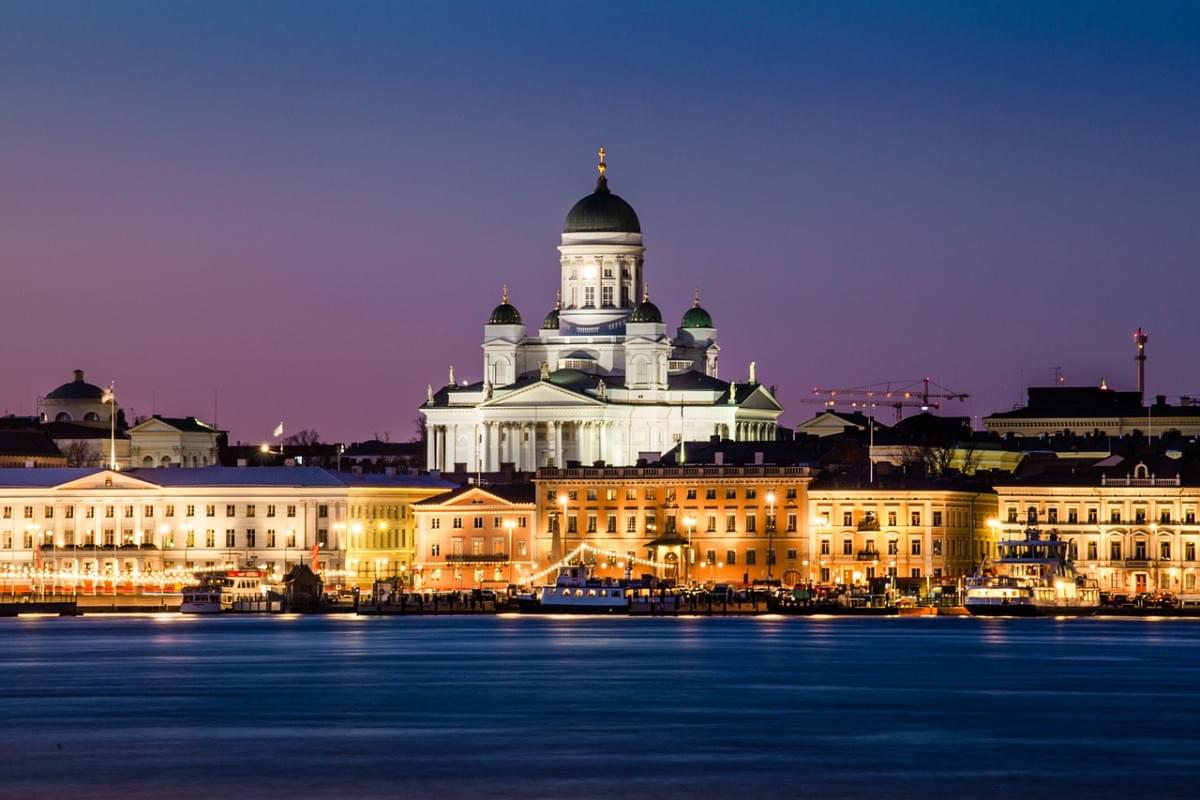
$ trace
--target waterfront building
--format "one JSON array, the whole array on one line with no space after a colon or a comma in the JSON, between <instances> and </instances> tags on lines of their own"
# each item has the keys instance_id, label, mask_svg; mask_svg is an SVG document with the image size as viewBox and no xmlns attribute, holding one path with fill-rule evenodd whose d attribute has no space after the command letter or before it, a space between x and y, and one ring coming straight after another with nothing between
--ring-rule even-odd
<instances>
[{"instance_id":1,"label":"waterfront building","mask_svg":"<svg viewBox=\"0 0 1200 800\"><path fill-rule=\"evenodd\" d=\"M1127 452L1113 454L1085 465L1075 460L1045 463L996 486L999 503L999 518L996 522L1001 538L1017 538L1032 515L1042 529L1067 539L1071 558L1077 571L1097 581L1102 591L1126 595L1161 592L1198 595L1200 532L1200 481L1182 453Z\"/></svg>"},{"instance_id":2,"label":"waterfront building","mask_svg":"<svg viewBox=\"0 0 1200 800\"><path fill-rule=\"evenodd\" d=\"M413 582L413 567L417 560L417 524L414 505L457 488L457 484L434 476L398 474L393 473L337 474L338 479L347 486L348 513L346 522L334 524L344 535L345 549L346 581L361 589L369 589L376 579L397 577L410 586Z\"/></svg>"},{"instance_id":3,"label":"waterfront building","mask_svg":"<svg viewBox=\"0 0 1200 800\"><path fill-rule=\"evenodd\" d=\"M540 326L528 326L504 289L484 328L482 377L473 383L458 382L451 367L448 383L436 390L431 386L421 410L427 422L427 464L430 469L460 472L493 472L510 463L519 471L572 464L632 465L645 456L658 456L680 441L718 436L740 440L770 440L776 437L776 421L782 409L769 389L759 383L753 363L745 380L728 382L718 377L717 327L697 293L672 337L662 313L651 299L644 271L644 244L640 221L632 206L609 189L602 149L596 189L573 206L567 216L559 246L558 298Z\"/></svg>"},{"instance_id":4,"label":"waterfront building","mask_svg":"<svg viewBox=\"0 0 1200 800\"><path fill-rule=\"evenodd\" d=\"M144 468L155 467L200 467L218 465L223 432L193 416L178 418L160 416L156 414L140 421L128 429L130 464Z\"/></svg>"},{"instance_id":5,"label":"waterfront building","mask_svg":"<svg viewBox=\"0 0 1200 800\"><path fill-rule=\"evenodd\" d=\"M8 430L0 429L0 468L23 467L67 467L67 460L50 437L45 432L33 430Z\"/></svg>"},{"instance_id":6,"label":"waterfront building","mask_svg":"<svg viewBox=\"0 0 1200 800\"><path fill-rule=\"evenodd\" d=\"M1022 437L1062 434L1124 436L1136 432L1153 437L1173 430L1185 436L1200 435L1200 405L1191 398L1181 398L1179 404L1168 404L1165 396L1157 396L1153 404L1145 406L1141 393L1136 391L1115 391L1104 387L1054 387L1029 387L1027 404L1022 408L992 414L982 419L986 430L1002 435L1010 434Z\"/></svg>"},{"instance_id":7,"label":"waterfront building","mask_svg":"<svg viewBox=\"0 0 1200 800\"><path fill-rule=\"evenodd\" d=\"M808 504L807 488L815 473L807 466L759 465L706 465L541 469L536 474L537 548L539 570L548 570L583 544L590 548L581 553L603 578L649 573L683 582L745 583L770 579L790 584L803 582Z\"/></svg>"},{"instance_id":8,"label":"waterfront building","mask_svg":"<svg viewBox=\"0 0 1200 800\"><path fill-rule=\"evenodd\" d=\"M469 485L413 505L413 512L416 522L418 559L415 564L414 585L419 588L440 589L476 588L485 586L498 587L527 582L536 568L535 547L536 507L534 503L534 486L529 483L483 485Z\"/></svg>"},{"instance_id":9,"label":"waterfront building","mask_svg":"<svg viewBox=\"0 0 1200 800\"><path fill-rule=\"evenodd\" d=\"M932 582L969 576L984 558L995 553L996 528L988 523L997 513L997 496L988 486L954 479L919 478L901 475L876 476L873 481L833 476L822 477L809 486L809 502L812 513L805 546L807 579L819 585L858 585L875 578L927 579Z\"/></svg>"},{"instance_id":10,"label":"waterfront building","mask_svg":"<svg viewBox=\"0 0 1200 800\"><path fill-rule=\"evenodd\" d=\"M372 522L374 532L381 532L380 521L394 519L401 528L410 522L397 508L412 499L452 488L452 484L426 476L399 476L389 485L364 484L360 479L312 467L264 468L209 467L115 471L102 468L64 469L0 469L0 578L10 581L38 574L47 580L84 582L104 578L135 583L180 581L194 570L253 565L281 574L297 563L313 564L324 575L342 577L350 551L358 561L388 558L383 570L394 570L411 558L411 539L351 540Z\"/></svg>"}]
</instances>

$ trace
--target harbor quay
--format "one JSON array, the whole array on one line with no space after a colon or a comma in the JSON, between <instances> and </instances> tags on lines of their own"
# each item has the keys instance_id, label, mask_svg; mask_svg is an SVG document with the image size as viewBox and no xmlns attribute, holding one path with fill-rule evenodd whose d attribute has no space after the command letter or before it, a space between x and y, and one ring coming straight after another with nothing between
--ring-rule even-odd
<instances>
[{"instance_id":1,"label":"harbor quay","mask_svg":"<svg viewBox=\"0 0 1200 800\"><path fill-rule=\"evenodd\" d=\"M547 468L532 473L467 478L434 474L353 474L312 467L213 467L117 470L101 468L0 469L0 597L4 604L74 601L78 610L178 610L184 590L205 575L251 570L261 575L261 592L285 596L301 567L319 579L325 610L367 609L421 613L437 613L504 611L516 596L553 583L564 566L581 566L592 580L643 585L653 613L760 613L768 611L763 592L808 592L815 596L842 596L862 605L955 605L967 580L999 556L1002 545L1032 524L1061 542L1075 573L1097 584L1113 608L1195 604L1200 489L1178 474L1149 476L1146 462L1123 459L1126 474L1112 467L1068 481L1052 472L1031 476L911 476L884 472L864 479L798 457L810 457L792 446L793 463L781 466L780 449L708 442L705 463ZM285 606L244 602L242 610L280 610Z\"/></svg>"}]
</instances>

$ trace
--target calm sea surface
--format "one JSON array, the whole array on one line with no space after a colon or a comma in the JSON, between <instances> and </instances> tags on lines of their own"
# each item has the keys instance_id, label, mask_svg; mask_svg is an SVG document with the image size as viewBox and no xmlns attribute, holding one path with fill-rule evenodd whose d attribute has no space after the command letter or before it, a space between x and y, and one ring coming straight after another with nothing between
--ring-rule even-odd
<instances>
[{"instance_id":1,"label":"calm sea surface","mask_svg":"<svg viewBox=\"0 0 1200 800\"><path fill-rule=\"evenodd\" d=\"M1200 797L1200 622L1108 620L840 619L406 618L93 616L0 621L0 796L7 798L476 797L564 798L577 797L925 797Z\"/></svg>"}]
</instances>

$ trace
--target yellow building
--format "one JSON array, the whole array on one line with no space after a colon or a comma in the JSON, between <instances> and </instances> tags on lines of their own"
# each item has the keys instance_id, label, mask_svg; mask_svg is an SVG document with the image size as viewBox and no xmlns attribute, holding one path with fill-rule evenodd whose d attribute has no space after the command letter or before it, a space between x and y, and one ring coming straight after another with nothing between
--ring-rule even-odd
<instances>
[{"instance_id":1,"label":"yellow building","mask_svg":"<svg viewBox=\"0 0 1200 800\"><path fill-rule=\"evenodd\" d=\"M1081 466L1023 478L998 488L1001 536L1015 538L1024 528L1031 514L1041 529L1067 539L1075 570L1097 581L1102 591L1118 594L1156 593L1197 594L1198 559L1200 487L1185 485L1178 464L1165 457L1141 459L1113 456L1089 467Z\"/></svg>"},{"instance_id":2,"label":"yellow building","mask_svg":"<svg viewBox=\"0 0 1200 800\"><path fill-rule=\"evenodd\" d=\"M971 575L983 557L995 553L995 526L987 524L997 513L996 493L981 486L942 480L889 476L877 478L873 484L825 478L809 487L809 503L812 510L806 552L810 554L804 569L810 581L822 585L853 585L888 576L906 579L955 579Z\"/></svg>"},{"instance_id":3,"label":"yellow building","mask_svg":"<svg viewBox=\"0 0 1200 800\"><path fill-rule=\"evenodd\" d=\"M342 527L346 544L345 558L347 582L361 589L370 588L377 579L400 577L411 586L413 565L416 561L417 527L412 505L458 488L456 483L428 476L391 476L380 473L354 476L339 475L348 486L347 499L347 520L336 524Z\"/></svg>"},{"instance_id":4,"label":"yellow building","mask_svg":"<svg viewBox=\"0 0 1200 800\"><path fill-rule=\"evenodd\" d=\"M807 487L814 474L805 466L709 466L649 466L645 467L541 469L536 474L537 554L539 569L546 570L585 544L583 555L595 566L597 576L616 578L647 573L688 583L746 583L767 578L793 584L802 581L808 511Z\"/></svg>"}]
</instances>

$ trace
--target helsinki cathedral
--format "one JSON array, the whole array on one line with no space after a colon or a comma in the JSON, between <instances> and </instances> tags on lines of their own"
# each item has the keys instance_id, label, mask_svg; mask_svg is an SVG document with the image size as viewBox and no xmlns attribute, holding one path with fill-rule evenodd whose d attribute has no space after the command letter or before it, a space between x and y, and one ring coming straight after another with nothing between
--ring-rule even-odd
<instances>
[{"instance_id":1,"label":"helsinki cathedral","mask_svg":"<svg viewBox=\"0 0 1200 800\"><path fill-rule=\"evenodd\" d=\"M774 440L781 407L768 389L757 382L753 362L746 382L719 379L717 332L711 315L700 304L699 290L672 337L658 307L652 302L644 271L645 248L639 218L630 204L609 189L604 151L601 147L596 188L569 209L559 245L560 277L556 303L538 327L529 327L505 290L484 326L482 380L457 382L451 367L448 384L439 389L430 386L421 410L426 422L429 469L492 472L509 463L522 472L546 466L633 465L642 457L652 461L681 441L707 440L713 436L737 440Z\"/></svg>"}]
</instances>

